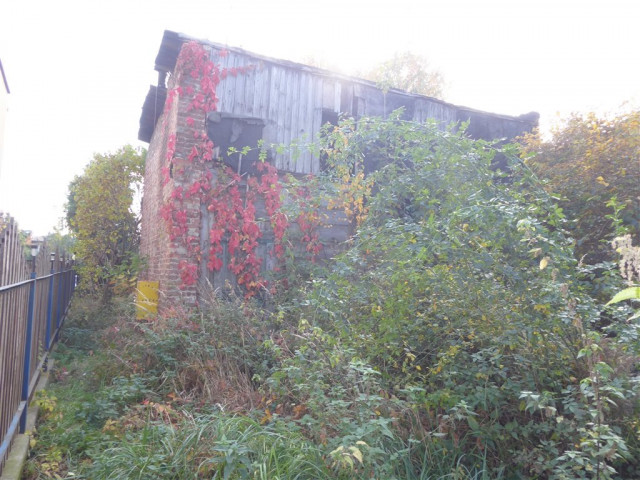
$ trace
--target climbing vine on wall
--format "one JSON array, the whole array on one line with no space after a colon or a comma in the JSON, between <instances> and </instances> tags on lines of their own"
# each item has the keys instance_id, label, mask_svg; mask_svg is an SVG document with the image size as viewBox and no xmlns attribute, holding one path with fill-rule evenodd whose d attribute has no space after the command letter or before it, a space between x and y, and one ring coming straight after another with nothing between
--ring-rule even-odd
<instances>
[{"instance_id":1,"label":"climbing vine on wall","mask_svg":"<svg viewBox=\"0 0 640 480\"><path fill-rule=\"evenodd\" d=\"M255 66L223 68L211 59L208 51L200 44L193 42L184 45L177 61L176 71L185 77L176 77L175 86L168 93L165 108L165 122L174 102L182 97L188 101L186 124L192 128L194 142L185 161L175 158L177 139L175 134L170 135L167 142L166 164L162 171L164 186L169 183L173 174L181 173L187 184L176 184L160 213L167 223L170 239L186 248L189 260L180 261L179 268L183 286L194 285L198 280L200 264L207 255L206 268L214 273L224 268L225 243L229 261L227 267L234 275L248 298L270 286L261 274L263 259L257 255L260 239L265 234L264 229L269 227L274 237L273 256L280 261L291 244L285 239L292 223L283 209L283 189L288 187L286 180L281 179L275 166L267 162L263 151L254 167L258 174L253 176L236 172L216 158L214 145L207 135L204 120L209 112L217 111L218 99L216 92L219 83L228 76L247 75ZM321 249L317 231L320 224L320 217L311 204L308 190L303 187L286 189L288 200L298 205L294 223L298 225L308 257L314 261ZM186 205L197 199L210 213L213 222L208 233L208 251L202 252L199 229L189 229L190 215L200 215ZM258 219L256 204L263 202L268 219ZM196 175L184 175L188 167L198 163L203 167L189 170ZM228 52L220 51L217 56L224 57Z\"/></svg>"}]
</instances>

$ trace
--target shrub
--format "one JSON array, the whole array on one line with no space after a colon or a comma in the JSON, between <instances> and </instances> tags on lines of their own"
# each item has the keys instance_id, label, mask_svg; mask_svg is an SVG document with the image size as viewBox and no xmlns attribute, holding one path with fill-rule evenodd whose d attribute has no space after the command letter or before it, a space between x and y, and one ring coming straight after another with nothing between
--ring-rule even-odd
<instances>
[{"instance_id":1,"label":"shrub","mask_svg":"<svg viewBox=\"0 0 640 480\"><path fill-rule=\"evenodd\" d=\"M611 467L623 465L629 458L621 431L630 433L621 404L638 402L624 355L603 355L596 360L581 353L597 347L621 353L628 346L594 339L602 309L581 289L571 243L564 234L565 216L511 149L465 138L464 132L442 131L435 126L401 122L396 115L388 121L371 120L347 121L330 130L323 150L327 156L326 192L339 197L332 204L352 218L357 231L346 251L335 260L326 276L315 276L310 287L299 293L298 327L292 322L292 341L273 346L282 358L282 365L269 380L273 391L311 412L306 427L314 438L334 442L354 431L364 432L371 419L357 416L361 404L372 412L381 411L386 403L383 395L367 397L367 405L354 389L353 365L364 365L376 392L385 392L413 415L383 417L408 439L421 438L430 454L447 450L449 469L459 465L471 472L535 478L560 474L578 444L584 472L594 469L603 479ZM491 168L498 153L506 158L504 171ZM613 445L602 454L606 434ZM601 368L610 373L591 380ZM607 401L615 402L619 408L605 409ZM583 435L597 440L581 444Z\"/></svg>"}]
</instances>

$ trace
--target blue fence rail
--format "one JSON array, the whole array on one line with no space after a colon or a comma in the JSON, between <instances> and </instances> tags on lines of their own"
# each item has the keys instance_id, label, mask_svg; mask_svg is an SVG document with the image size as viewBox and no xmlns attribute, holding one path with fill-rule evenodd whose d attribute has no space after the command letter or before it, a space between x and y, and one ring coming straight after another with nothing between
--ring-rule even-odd
<instances>
[{"instance_id":1,"label":"blue fence rail","mask_svg":"<svg viewBox=\"0 0 640 480\"><path fill-rule=\"evenodd\" d=\"M49 252L44 249L28 263L21 248L9 252L6 235L0 235L0 471L16 434L25 432L27 408L39 379L40 373L46 370L49 353L54 345L64 321L76 283L76 277L72 263L65 259L64 255ZM27 276L22 280L15 280Z\"/></svg>"}]
</instances>

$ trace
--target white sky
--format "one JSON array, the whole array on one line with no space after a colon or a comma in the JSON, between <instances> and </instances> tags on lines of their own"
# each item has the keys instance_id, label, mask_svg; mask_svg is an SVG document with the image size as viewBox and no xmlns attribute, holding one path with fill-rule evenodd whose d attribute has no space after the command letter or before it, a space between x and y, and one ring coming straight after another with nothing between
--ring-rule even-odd
<instances>
[{"instance_id":1,"label":"white sky","mask_svg":"<svg viewBox=\"0 0 640 480\"><path fill-rule=\"evenodd\" d=\"M347 73L365 70L401 50L426 55L444 75L448 85L446 101L479 109L515 115L535 110L541 113L541 127L547 130L556 117L574 111L615 111L625 100L638 107L640 99L640 1L636 0L363 0L153 0L62 1L48 0L4 0L0 13L0 55L11 91L3 160L0 170L0 211L10 212L22 226L40 235L49 232L63 214L67 185L91 159L94 152L110 152L127 143L146 146L137 140L139 114L150 83L155 83L154 61L165 29L240 47L263 55L294 60L317 57Z\"/></svg>"}]
</instances>

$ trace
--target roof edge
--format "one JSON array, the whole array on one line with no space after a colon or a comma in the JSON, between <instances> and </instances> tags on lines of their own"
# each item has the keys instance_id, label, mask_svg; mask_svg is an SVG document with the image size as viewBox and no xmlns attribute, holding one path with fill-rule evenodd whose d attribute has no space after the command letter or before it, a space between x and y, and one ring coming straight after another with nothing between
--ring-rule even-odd
<instances>
[{"instance_id":1,"label":"roof edge","mask_svg":"<svg viewBox=\"0 0 640 480\"><path fill-rule=\"evenodd\" d=\"M225 50L254 58L261 61L278 65L289 68L293 68L325 76L360 84L379 89L375 82L358 77L351 76L312 66L288 60L274 58L249 51L239 47L235 47L203 39L196 38L185 34L165 29L155 64L155 70L161 72L173 72L182 44L192 41L221 50ZM394 88L389 88L390 92L414 98L421 98L460 110L472 113L480 113L494 117L516 121L536 127L539 119L539 113L533 111L518 116L495 113L455 104L433 97L417 94Z\"/></svg>"}]
</instances>

